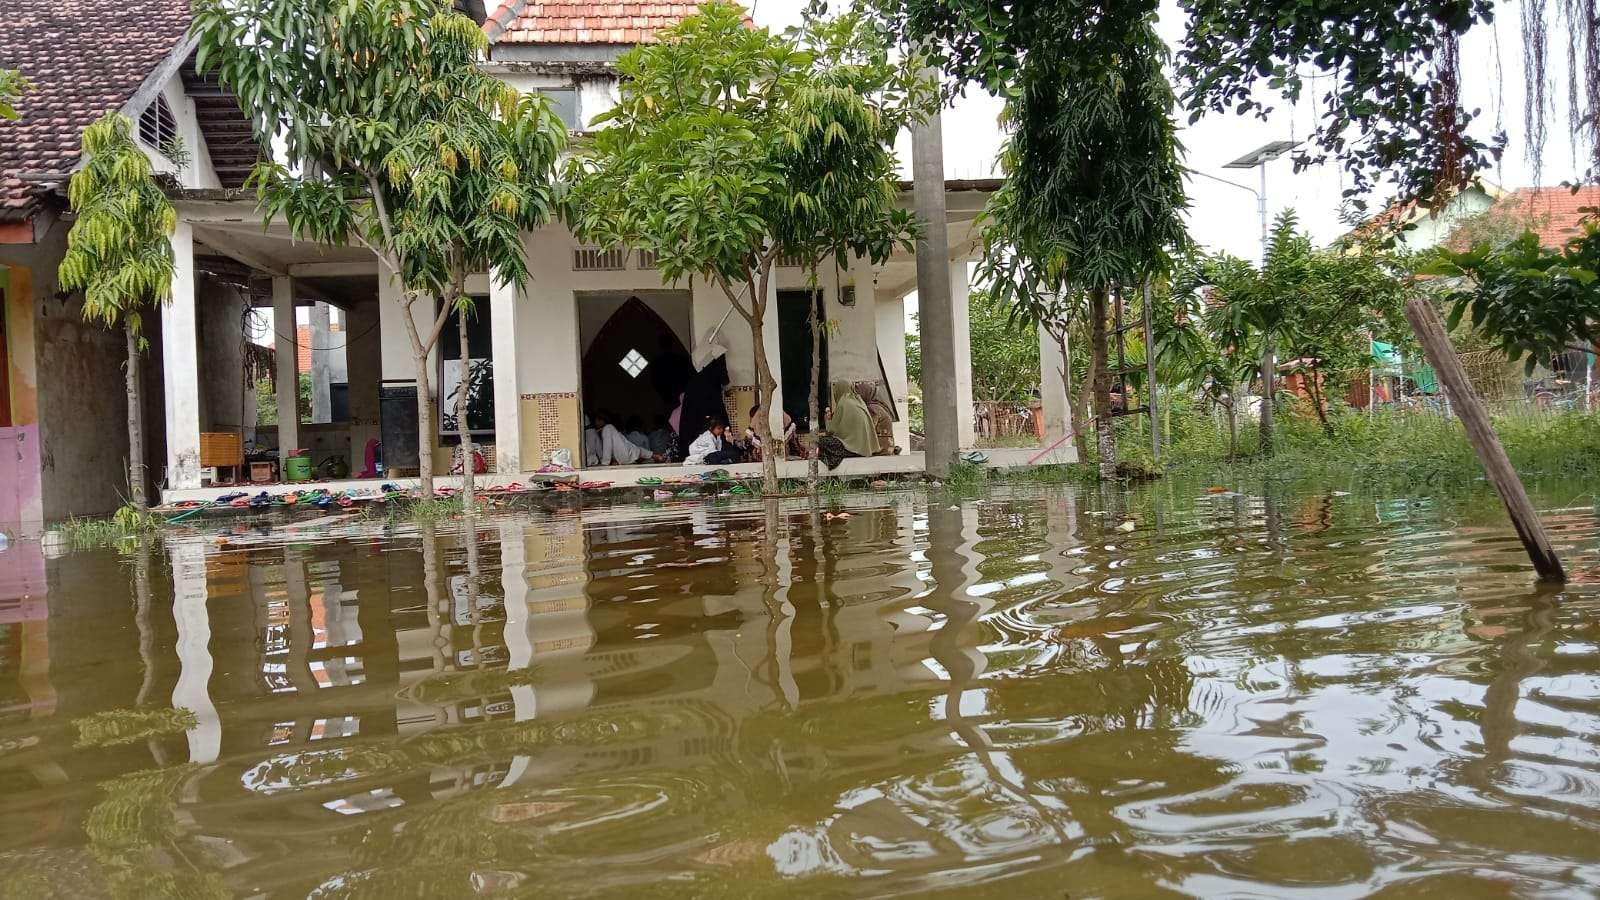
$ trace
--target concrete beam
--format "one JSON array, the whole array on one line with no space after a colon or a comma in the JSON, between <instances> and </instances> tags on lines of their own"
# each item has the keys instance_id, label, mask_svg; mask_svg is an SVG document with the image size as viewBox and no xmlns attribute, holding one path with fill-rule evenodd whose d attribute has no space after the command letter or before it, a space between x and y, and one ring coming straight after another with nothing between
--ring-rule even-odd
<instances>
[{"instance_id":1,"label":"concrete beam","mask_svg":"<svg viewBox=\"0 0 1600 900\"><path fill-rule=\"evenodd\" d=\"M293 278L380 275L380 263L375 257L370 261L334 261L291 264L288 268L288 274Z\"/></svg>"},{"instance_id":2,"label":"concrete beam","mask_svg":"<svg viewBox=\"0 0 1600 900\"><path fill-rule=\"evenodd\" d=\"M268 275L281 276L288 276L288 266L280 261L272 259L248 248L222 230L213 228L199 230L196 236L198 241L241 263Z\"/></svg>"}]
</instances>

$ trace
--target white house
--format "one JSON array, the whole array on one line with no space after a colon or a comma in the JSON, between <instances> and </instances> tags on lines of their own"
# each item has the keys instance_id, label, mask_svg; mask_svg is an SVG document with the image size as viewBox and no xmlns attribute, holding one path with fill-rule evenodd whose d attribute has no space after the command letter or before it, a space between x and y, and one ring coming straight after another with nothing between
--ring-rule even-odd
<instances>
[{"instance_id":1,"label":"white house","mask_svg":"<svg viewBox=\"0 0 1600 900\"><path fill-rule=\"evenodd\" d=\"M137 117L171 123L141 134L152 157L177 179L174 293L152 334L150 389L161 401L149 421L152 472L170 500L200 488L228 434L247 447L310 448L316 464L338 455L360 474L371 442L381 441L387 475L401 475L416 466L415 379L395 285L366 250L297 242L280 223L264 230L252 195L237 189L257 149L231 95L193 70L192 47L181 35L188 11L184 0L136 0L125 8L161 8L171 19L164 56L143 60L143 76L127 79L126 95L101 101ZM483 300L472 326L472 366L484 376L468 424L493 457L494 472L512 477L541 468L558 448L579 453L584 412L605 409L648 421L671 408L651 376L718 325L729 352L728 411L741 427L754 398L755 369L749 333L720 291L695 278L665 285L643 254L584 247L560 224L524 236L532 279L521 292L502 288L481 272L467 286ZM616 97L614 61L622 51L693 12L683 3L545 3L505 0L483 20L492 45L485 68L521 89L546 93L575 133L585 129ZM915 258L903 253L876 267L862 263L821 274L824 314L838 326L825 349L829 379L878 383L895 402L898 444L909 449L904 300L916 287ZM805 272L781 265L773 284L766 342L781 383L774 410L802 411L810 352ZM316 403L329 420L303 424L295 413L296 308L321 304L340 308L341 331L315 330L313 351L341 350L347 375L337 403ZM76 162L74 120L58 130L74 147L49 179L35 176L20 187L34 204L26 253L0 242L0 263L52 280L65 230L62 187ZM977 251L973 222L996 181L948 181L949 246L945 249L956 313L960 409L973 408L965 324L969 262ZM120 387L108 342L103 381L107 410L95 427L101 451L92 479L107 485L80 503L46 504L30 513L47 519L105 510L119 483ZM274 310L278 426L256 426L249 332L263 328L265 308ZM434 355L433 388L447 400L436 421L453 424L452 392L459 366L452 326ZM22 0L37 16L68 16L86 0ZM435 471L446 470L454 431L434 435ZM190 159L180 168L163 137L179 134ZM975 442L970 417L964 417L963 446ZM1065 415L1054 414L1051 431L1065 431Z\"/></svg>"}]
</instances>

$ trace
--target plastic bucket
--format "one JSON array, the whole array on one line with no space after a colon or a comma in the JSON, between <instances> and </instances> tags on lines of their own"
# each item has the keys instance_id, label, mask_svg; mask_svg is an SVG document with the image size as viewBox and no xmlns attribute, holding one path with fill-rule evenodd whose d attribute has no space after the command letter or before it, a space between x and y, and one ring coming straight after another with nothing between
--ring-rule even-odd
<instances>
[{"instance_id":1,"label":"plastic bucket","mask_svg":"<svg viewBox=\"0 0 1600 900\"><path fill-rule=\"evenodd\" d=\"M311 480L312 474L311 459L306 456L293 456L287 458L285 462L285 476L288 481L295 482L302 482Z\"/></svg>"}]
</instances>

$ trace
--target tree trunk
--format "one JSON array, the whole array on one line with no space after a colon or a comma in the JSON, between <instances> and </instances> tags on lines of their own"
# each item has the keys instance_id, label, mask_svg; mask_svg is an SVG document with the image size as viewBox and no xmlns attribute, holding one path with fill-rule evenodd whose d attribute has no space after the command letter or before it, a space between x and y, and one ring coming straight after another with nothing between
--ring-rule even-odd
<instances>
[{"instance_id":1,"label":"tree trunk","mask_svg":"<svg viewBox=\"0 0 1600 900\"><path fill-rule=\"evenodd\" d=\"M770 368L764 337L763 321L766 310L766 298L763 290L762 295L751 299L753 313L749 319L757 378L757 401L763 413L752 425L765 448L771 445L770 422L774 393L777 385ZM766 452L763 456L763 495L774 498L779 490L776 454Z\"/></svg>"},{"instance_id":2,"label":"tree trunk","mask_svg":"<svg viewBox=\"0 0 1600 900\"><path fill-rule=\"evenodd\" d=\"M1260 376L1262 387L1262 398L1259 425L1260 429L1259 450L1264 455L1272 455L1274 448L1274 405L1276 390L1276 358L1275 337L1269 333L1265 338L1260 367Z\"/></svg>"},{"instance_id":3,"label":"tree trunk","mask_svg":"<svg viewBox=\"0 0 1600 900\"><path fill-rule=\"evenodd\" d=\"M414 356L417 393L419 490L420 498L425 500L434 498L433 457L434 428L427 352Z\"/></svg>"},{"instance_id":4,"label":"tree trunk","mask_svg":"<svg viewBox=\"0 0 1600 900\"><path fill-rule=\"evenodd\" d=\"M822 413L818 399L821 362L821 348L822 324L817 316L818 299L812 297L808 318L812 333L812 356L809 383L808 412L811 439L814 443L822 428ZM807 453L807 480L808 492L815 497L818 492L819 468L818 454L814 448Z\"/></svg>"},{"instance_id":5,"label":"tree trunk","mask_svg":"<svg viewBox=\"0 0 1600 900\"><path fill-rule=\"evenodd\" d=\"M1228 417L1229 451L1228 458L1230 462L1237 458L1237 393L1228 403Z\"/></svg>"},{"instance_id":6,"label":"tree trunk","mask_svg":"<svg viewBox=\"0 0 1600 900\"><path fill-rule=\"evenodd\" d=\"M137 335L130 320L125 315L124 322L127 355L125 379L128 409L127 423L129 444L129 472L130 504L142 513L149 509L146 490L147 474L144 456L141 362Z\"/></svg>"},{"instance_id":7,"label":"tree trunk","mask_svg":"<svg viewBox=\"0 0 1600 900\"><path fill-rule=\"evenodd\" d=\"M1091 326L1091 374L1097 445L1098 470L1102 479L1110 480L1116 476L1116 445L1115 426L1110 395L1111 383L1108 368L1108 336L1106 322L1108 290L1102 287L1091 290L1089 294Z\"/></svg>"},{"instance_id":8,"label":"tree trunk","mask_svg":"<svg viewBox=\"0 0 1600 900\"><path fill-rule=\"evenodd\" d=\"M466 311L458 306L457 311L461 369L455 404L457 424L462 460L462 498L464 515L469 529L474 526L475 501L475 450L468 420L468 388L470 377L470 361L467 318Z\"/></svg>"},{"instance_id":9,"label":"tree trunk","mask_svg":"<svg viewBox=\"0 0 1600 900\"><path fill-rule=\"evenodd\" d=\"M1311 397L1317 417L1325 434L1330 437L1334 437L1334 430L1327 415L1327 411L1320 382L1320 369L1313 365L1310 369L1310 377L1307 383L1307 390Z\"/></svg>"}]
</instances>

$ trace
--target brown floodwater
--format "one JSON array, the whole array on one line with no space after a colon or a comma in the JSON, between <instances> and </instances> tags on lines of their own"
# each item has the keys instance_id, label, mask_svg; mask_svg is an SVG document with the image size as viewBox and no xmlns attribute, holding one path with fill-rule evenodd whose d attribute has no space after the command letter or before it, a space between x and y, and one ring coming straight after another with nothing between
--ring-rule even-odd
<instances>
[{"instance_id":1,"label":"brown floodwater","mask_svg":"<svg viewBox=\"0 0 1600 900\"><path fill-rule=\"evenodd\" d=\"M0 553L0 896L832 896L930 893L1064 897L1411 897L1594 896L1600 876L1600 516L1587 490L1548 491L1539 499L1576 582L1541 592L1491 496L1412 498L1256 483L1228 495L1172 480L1120 496L1067 487L1006 487L974 498L907 492L830 498L823 506L695 502L492 515L475 530L343 518L297 529L264 525L185 533L149 550L68 552L21 542Z\"/></svg>"}]
</instances>

